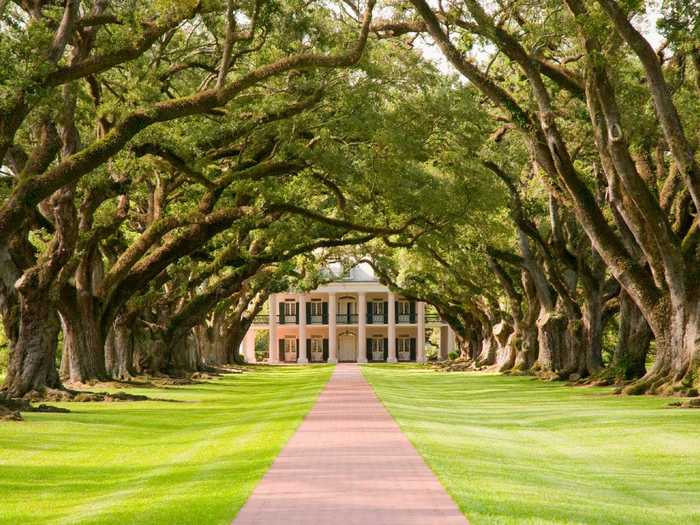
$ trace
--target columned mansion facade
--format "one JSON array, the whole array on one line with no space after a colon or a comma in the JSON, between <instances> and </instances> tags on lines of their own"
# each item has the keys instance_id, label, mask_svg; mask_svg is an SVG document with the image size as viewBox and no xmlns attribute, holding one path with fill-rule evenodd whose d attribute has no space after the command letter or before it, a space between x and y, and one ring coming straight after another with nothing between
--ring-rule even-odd
<instances>
[{"instance_id":1,"label":"columned mansion facade","mask_svg":"<svg viewBox=\"0 0 700 525\"><path fill-rule=\"evenodd\" d=\"M370 270L362 265L352 269L346 278L328 283L310 292L294 292L271 294L268 304L268 314L257 316L243 341L243 352L248 362L255 362L255 339L257 331L268 330L268 352L267 359L268 363L407 362L426 362L426 331L439 332L439 352L443 358L454 349L454 332L423 303L406 299L392 292L378 281Z\"/></svg>"}]
</instances>

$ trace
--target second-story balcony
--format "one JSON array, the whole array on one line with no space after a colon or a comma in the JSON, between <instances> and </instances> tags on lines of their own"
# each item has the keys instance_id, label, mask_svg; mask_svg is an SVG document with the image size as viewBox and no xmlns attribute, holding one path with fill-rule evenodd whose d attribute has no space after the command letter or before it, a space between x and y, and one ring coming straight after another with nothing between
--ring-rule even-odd
<instances>
[{"instance_id":1,"label":"second-story balcony","mask_svg":"<svg viewBox=\"0 0 700 525\"><path fill-rule=\"evenodd\" d=\"M338 313L336 316L336 324L341 325L355 325L359 323L359 316L355 313ZM388 315L380 313L369 313L366 318L366 324L371 325L381 325L388 324ZM274 319L278 324L289 325L299 325L299 320L297 315L284 315L286 316L275 315ZM324 326L329 323L325 315L308 315L306 319L306 325L319 325ZM396 317L396 324L416 324L418 315L411 313L409 314L398 314ZM271 321L270 314L257 314L253 321L253 325L267 325ZM424 323L444 323L445 321L436 313L430 313L426 312L424 318Z\"/></svg>"},{"instance_id":2,"label":"second-story balcony","mask_svg":"<svg viewBox=\"0 0 700 525\"><path fill-rule=\"evenodd\" d=\"M357 324L359 319L358 314L348 313L341 313L336 315L336 324Z\"/></svg>"},{"instance_id":3,"label":"second-story balcony","mask_svg":"<svg viewBox=\"0 0 700 525\"><path fill-rule=\"evenodd\" d=\"M373 313L369 315L367 320L368 324L386 324L388 321L388 316L384 314L378 313Z\"/></svg>"}]
</instances>

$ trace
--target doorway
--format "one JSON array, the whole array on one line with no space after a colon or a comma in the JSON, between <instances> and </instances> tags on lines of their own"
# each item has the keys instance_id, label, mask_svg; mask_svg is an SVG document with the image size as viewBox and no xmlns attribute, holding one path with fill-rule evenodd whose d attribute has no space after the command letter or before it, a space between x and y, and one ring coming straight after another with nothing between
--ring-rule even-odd
<instances>
[{"instance_id":1,"label":"doorway","mask_svg":"<svg viewBox=\"0 0 700 525\"><path fill-rule=\"evenodd\" d=\"M354 362L357 360L356 351L356 338L354 334L349 332L338 335L338 361L343 362Z\"/></svg>"}]
</instances>

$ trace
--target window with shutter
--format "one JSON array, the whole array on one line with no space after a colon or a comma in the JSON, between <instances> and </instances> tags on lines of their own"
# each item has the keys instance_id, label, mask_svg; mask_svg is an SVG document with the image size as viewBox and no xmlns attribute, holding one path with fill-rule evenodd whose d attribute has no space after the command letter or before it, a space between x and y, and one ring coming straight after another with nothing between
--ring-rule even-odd
<instances>
[{"instance_id":1,"label":"window with shutter","mask_svg":"<svg viewBox=\"0 0 700 525\"><path fill-rule=\"evenodd\" d=\"M324 324L323 318L324 316L324 311L323 307L324 303L321 301L315 301L310 304L310 317L309 324Z\"/></svg>"},{"instance_id":2,"label":"window with shutter","mask_svg":"<svg viewBox=\"0 0 700 525\"><path fill-rule=\"evenodd\" d=\"M298 303L291 301L285 301L283 304L284 308L283 315L284 320L279 320L283 324L293 324L297 322Z\"/></svg>"},{"instance_id":3,"label":"window with shutter","mask_svg":"<svg viewBox=\"0 0 700 525\"><path fill-rule=\"evenodd\" d=\"M372 301L372 320L371 324L385 324L386 303L382 301Z\"/></svg>"},{"instance_id":4,"label":"window with shutter","mask_svg":"<svg viewBox=\"0 0 700 525\"><path fill-rule=\"evenodd\" d=\"M406 300L400 300L397 304L397 323L408 323L412 322L411 319L411 315L410 302Z\"/></svg>"}]
</instances>

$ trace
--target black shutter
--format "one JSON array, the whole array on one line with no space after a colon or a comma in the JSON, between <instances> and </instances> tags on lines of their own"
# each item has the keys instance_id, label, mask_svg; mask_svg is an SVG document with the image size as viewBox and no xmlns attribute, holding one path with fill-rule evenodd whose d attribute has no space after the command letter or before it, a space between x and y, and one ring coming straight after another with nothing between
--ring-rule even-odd
<instances>
[{"instance_id":1,"label":"black shutter","mask_svg":"<svg viewBox=\"0 0 700 525\"><path fill-rule=\"evenodd\" d=\"M328 302L323 302L322 307L322 322L325 326L326 325L328 324Z\"/></svg>"},{"instance_id":2,"label":"black shutter","mask_svg":"<svg viewBox=\"0 0 700 525\"><path fill-rule=\"evenodd\" d=\"M387 324L388 322L388 302L384 302L384 306L383 311L384 311L383 318L383 324Z\"/></svg>"},{"instance_id":3,"label":"black shutter","mask_svg":"<svg viewBox=\"0 0 700 525\"><path fill-rule=\"evenodd\" d=\"M384 361L387 361L388 359L388 338L384 338L383 340L383 344L384 348L383 357Z\"/></svg>"},{"instance_id":4,"label":"black shutter","mask_svg":"<svg viewBox=\"0 0 700 525\"><path fill-rule=\"evenodd\" d=\"M283 362L285 361L284 348L284 339L280 339L279 342L279 361Z\"/></svg>"},{"instance_id":5,"label":"black shutter","mask_svg":"<svg viewBox=\"0 0 700 525\"><path fill-rule=\"evenodd\" d=\"M305 311L306 318L306 322L307 324L311 324L311 311L312 303L307 302L306 304L305 302L305 307L306 313Z\"/></svg>"},{"instance_id":6,"label":"black shutter","mask_svg":"<svg viewBox=\"0 0 700 525\"><path fill-rule=\"evenodd\" d=\"M279 323L281 324L285 324L285 305L283 302L279 304Z\"/></svg>"},{"instance_id":7,"label":"black shutter","mask_svg":"<svg viewBox=\"0 0 700 525\"><path fill-rule=\"evenodd\" d=\"M399 323L399 301L397 300L395 301L394 302L394 311L395 315L394 320L395 318L395 323Z\"/></svg>"},{"instance_id":8,"label":"black shutter","mask_svg":"<svg viewBox=\"0 0 700 525\"><path fill-rule=\"evenodd\" d=\"M416 324L416 302L411 300L410 305L410 323L414 324L415 322Z\"/></svg>"},{"instance_id":9,"label":"black shutter","mask_svg":"<svg viewBox=\"0 0 700 525\"><path fill-rule=\"evenodd\" d=\"M306 351L307 359L310 363L312 361L311 356L311 341L312 340L308 339L306 341Z\"/></svg>"},{"instance_id":10,"label":"black shutter","mask_svg":"<svg viewBox=\"0 0 700 525\"><path fill-rule=\"evenodd\" d=\"M300 354L299 340L297 337L296 342L296 348L297 350L296 355L298 361Z\"/></svg>"},{"instance_id":11,"label":"black shutter","mask_svg":"<svg viewBox=\"0 0 700 525\"><path fill-rule=\"evenodd\" d=\"M367 324L372 324L373 313L372 309L373 303L369 300L367 303Z\"/></svg>"},{"instance_id":12,"label":"black shutter","mask_svg":"<svg viewBox=\"0 0 700 525\"><path fill-rule=\"evenodd\" d=\"M366 347L367 361L370 362L372 361L372 340L371 338L367 338L366 343Z\"/></svg>"},{"instance_id":13,"label":"black shutter","mask_svg":"<svg viewBox=\"0 0 700 525\"><path fill-rule=\"evenodd\" d=\"M410 360L412 361L416 361L416 338L411 338L410 341Z\"/></svg>"},{"instance_id":14,"label":"black shutter","mask_svg":"<svg viewBox=\"0 0 700 525\"><path fill-rule=\"evenodd\" d=\"M326 337L323 340L323 360L327 362L329 358L329 341Z\"/></svg>"},{"instance_id":15,"label":"black shutter","mask_svg":"<svg viewBox=\"0 0 700 525\"><path fill-rule=\"evenodd\" d=\"M297 301L295 304L295 309L296 313L295 318L295 324L299 324L299 304Z\"/></svg>"}]
</instances>

